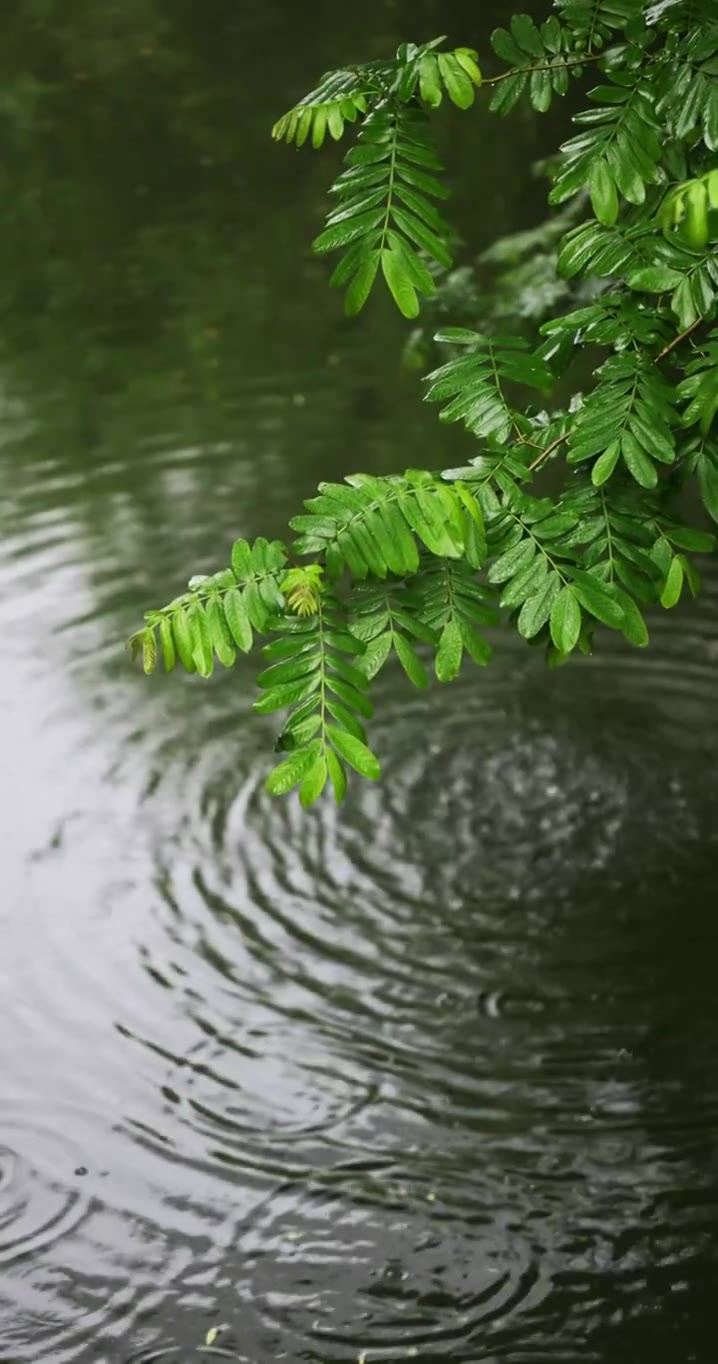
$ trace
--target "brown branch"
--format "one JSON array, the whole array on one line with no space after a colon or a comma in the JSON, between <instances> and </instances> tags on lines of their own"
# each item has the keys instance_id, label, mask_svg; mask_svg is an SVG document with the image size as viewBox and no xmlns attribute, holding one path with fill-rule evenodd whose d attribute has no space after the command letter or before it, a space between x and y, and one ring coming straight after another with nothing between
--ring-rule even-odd
<instances>
[{"instance_id":1,"label":"brown branch","mask_svg":"<svg viewBox=\"0 0 718 1364\"><path fill-rule=\"evenodd\" d=\"M570 433L566 432L555 439L537 456L531 464L527 466L529 472L533 471L542 464L545 459L560 445L567 439Z\"/></svg>"},{"instance_id":2,"label":"brown branch","mask_svg":"<svg viewBox=\"0 0 718 1364\"><path fill-rule=\"evenodd\" d=\"M696 319L685 329L664 346L662 350L655 356L655 363L658 363L676 347L693 333L704 319L700 317Z\"/></svg>"},{"instance_id":3,"label":"brown branch","mask_svg":"<svg viewBox=\"0 0 718 1364\"><path fill-rule=\"evenodd\" d=\"M580 66L601 60L606 53L586 55L569 61L512 68L492 78L486 78L482 79L482 85L493 85L518 74L528 74L532 72L553 71Z\"/></svg>"}]
</instances>

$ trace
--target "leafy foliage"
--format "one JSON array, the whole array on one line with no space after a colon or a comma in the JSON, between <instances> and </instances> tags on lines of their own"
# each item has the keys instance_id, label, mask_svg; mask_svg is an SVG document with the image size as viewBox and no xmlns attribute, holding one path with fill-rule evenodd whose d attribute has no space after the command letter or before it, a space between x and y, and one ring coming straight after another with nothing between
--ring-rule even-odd
<instances>
[{"instance_id":1,"label":"leafy foliage","mask_svg":"<svg viewBox=\"0 0 718 1364\"><path fill-rule=\"evenodd\" d=\"M385 666L399 665L416 688L429 685L429 662L440 683L452 681L466 658L483 667L492 657L488 632L504 621L543 650L549 667L561 665L575 652L590 654L602 630L616 631L634 648L648 645L645 607L672 609L701 583L693 557L713 551L714 536L683 523L675 498L692 481L710 519L718 523L718 73L718 22L712 0L658 0L647 9L637 0L558 0L543 23L519 13L490 40L505 69L483 76L473 49L404 43L393 59L331 72L274 126L274 138L318 148L353 125L357 134L332 189L334 204L314 247L318 253L341 252L331 283L345 290L346 313L359 313L380 277L403 316L439 318L440 361L428 376L427 400L440 404L440 419L463 424L473 441L463 467L376 476L356 474L339 483L323 483L291 522L292 542L236 541L229 569L191 580L188 591L162 610L149 612L130 644L148 673L162 663L207 676L264 637L258 713L286 713L277 746L283 755L266 783L274 795L296 788L307 806L330 784L338 801L344 800L349 769L374 780L381 772L364 727L373 715L369 684ZM535 111L544 113L574 80L588 84L587 107L573 116L576 131L549 164L551 217L537 228L493 244L479 260L490 287L468 265L451 266L452 233L437 204L448 196L429 121L444 100L465 111L488 86L490 108L504 116L525 96ZM415 353L426 347L424 322L412 338ZM551 496L536 484L551 466Z\"/></svg>"}]
</instances>

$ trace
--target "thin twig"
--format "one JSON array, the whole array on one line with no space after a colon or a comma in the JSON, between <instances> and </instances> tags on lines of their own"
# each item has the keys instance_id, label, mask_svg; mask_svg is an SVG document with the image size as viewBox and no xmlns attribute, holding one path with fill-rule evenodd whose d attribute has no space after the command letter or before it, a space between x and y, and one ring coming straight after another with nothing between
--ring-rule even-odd
<instances>
[{"instance_id":1,"label":"thin twig","mask_svg":"<svg viewBox=\"0 0 718 1364\"><path fill-rule=\"evenodd\" d=\"M655 357L655 363L658 363L677 346L694 332L703 320L700 316L692 322L686 329L677 335L669 342L662 349Z\"/></svg>"},{"instance_id":2,"label":"thin twig","mask_svg":"<svg viewBox=\"0 0 718 1364\"><path fill-rule=\"evenodd\" d=\"M586 55L572 60L558 63L537 65L522 67L516 67L491 78L485 78L481 81L483 85L492 85L516 75L545 71L555 71L583 65L601 60L606 54L600 53Z\"/></svg>"},{"instance_id":3,"label":"thin twig","mask_svg":"<svg viewBox=\"0 0 718 1364\"><path fill-rule=\"evenodd\" d=\"M533 471L560 445L567 439L570 433L565 432L554 440L536 457L532 463L527 466L529 472Z\"/></svg>"}]
</instances>

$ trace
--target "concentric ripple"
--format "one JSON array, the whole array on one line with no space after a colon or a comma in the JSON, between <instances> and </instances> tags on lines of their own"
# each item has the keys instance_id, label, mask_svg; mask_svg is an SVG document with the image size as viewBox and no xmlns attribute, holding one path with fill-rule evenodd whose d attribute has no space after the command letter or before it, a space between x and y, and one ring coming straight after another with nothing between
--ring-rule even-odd
<instances>
[{"instance_id":1,"label":"concentric ripple","mask_svg":"<svg viewBox=\"0 0 718 1364\"><path fill-rule=\"evenodd\" d=\"M23 1257L43 1251L55 1241L71 1233L88 1213L89 1202L82 1189L82 1176L87 1173L80 1163L80 1155L65 1138L50 1130L44 1130L31 1120L3 1113L1 1126L0 1161L0 1265L4 1266Z\"/></svg>"},{"instance_id":2,"label":"concentric ripple","mask_svg":"<svg viewBox=\"0 0 718 1364\"><path fill-rule=\"evenodd\" d=\"M480 1340L502 1359L579 1359L590 1336L608 1328L618 1287L626 1318L663 1292L654 1257L677 1274L689 1246L694 1257L710 1253L711 1185L692 1166L718 1116L717 1087L697 1082L717 1048L718 1024L709 981L712 929L698 912L684 935L675 916L677 893L696 905L715 837L718 800L710 764L696 765L696 742L714 750L717 732L706 704L701 733L676 723L676 664L665 651L636 686L635 666L615 657L610 673L601 663L550 680L509 650L489 676L409 699L388 683L380 695L374 737L386 771L381 787L358 786L340 816L328 801L307 816L293 802L271 803L263 792L263 735L235 754L214 746L188 758L181 778L188 807L200 813L181 835L157 839L158 923L173 945L153 966L196 1024L197 1036L177 1085L176 1123L205 1144L205 1159L271 1192L235 1225L218 1289L231 1280L240 1292L242 1329L267 1357L291 1339L303 1358L349 1360L359 1345L381 1357L473 1359ZM694 668L708 699L713 680L707 661ZM167 778L153 790L161 825ZM555 1313L563 1313L561 1354L553 1342ZM230 1341L240 1313L228 1312ZM689 645L700 657L700 631Z\"/></svg>"}]
</instances>

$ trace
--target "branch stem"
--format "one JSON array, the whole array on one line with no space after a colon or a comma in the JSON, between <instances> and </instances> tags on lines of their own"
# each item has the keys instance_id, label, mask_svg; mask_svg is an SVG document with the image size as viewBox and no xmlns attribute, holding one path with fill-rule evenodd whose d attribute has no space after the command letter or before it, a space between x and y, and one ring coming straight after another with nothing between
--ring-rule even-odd
<instances>
[{"instance_id":1,"label":"branch stem","mask_svg":"<svg viewBox=\"0 0 718 1364\"><path fill-rule=\"evenodd\" d=\"M655 356L655 363L658 363L676 347L690 336L697 328L704 319L698 316L691 324L664 346L662 350Z\"/></svg>"},{"instance_id":2,"label":"branch stem","mask_svg":"<svg viewBox=\"0 0 718 1364\"><path fill-rule=\"evenodd\" d=\"M521 74L528 74L532 72L553 71L580 66L601 60L605 53L588 54L569 61L512 68L494 77L482 79L482 85L493 85L511 77Z\"/></svg>"}]
</instances>

